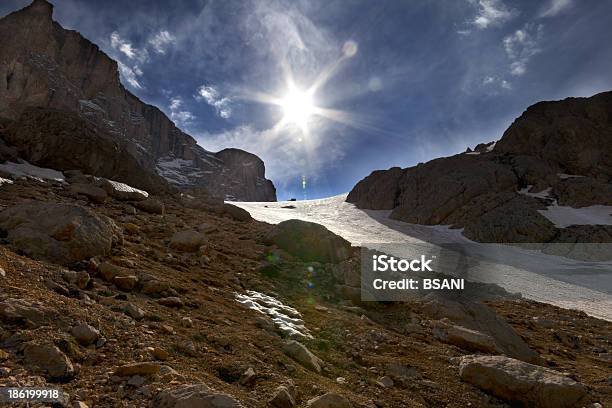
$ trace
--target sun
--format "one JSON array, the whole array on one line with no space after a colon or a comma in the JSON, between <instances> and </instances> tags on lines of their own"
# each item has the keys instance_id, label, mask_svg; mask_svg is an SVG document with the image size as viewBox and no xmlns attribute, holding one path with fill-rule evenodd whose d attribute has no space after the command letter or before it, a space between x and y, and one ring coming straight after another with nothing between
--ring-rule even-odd
<instances>
[{"instance_id":1,"label":"sun","mask_svg":"<svg viewBox=\"0 0 612 408\"><path fill-rule=\"evenodd\" d=\"M278 102L284 113L283 122L297 125L302 129L306 128L309 118L313 115L315 108L312 92L308 91L304 91L294 86L290 86L287 94Z\"/></svg>"}]
</instances>

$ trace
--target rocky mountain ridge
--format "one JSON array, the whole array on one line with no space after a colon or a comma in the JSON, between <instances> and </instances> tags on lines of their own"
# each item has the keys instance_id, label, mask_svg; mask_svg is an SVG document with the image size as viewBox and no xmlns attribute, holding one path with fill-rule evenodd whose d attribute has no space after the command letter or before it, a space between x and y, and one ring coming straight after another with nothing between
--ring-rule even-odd
<instances>
[{"instance_id":1,"label":"rocky mountain ridge","mask_svg":"<svg viewBox=\"0 0 612 408\"><path fill-rule=\"evenodd\" d=\"M347 201L365 209L391 210L391 218L412 223L430 225L442 224L464 229L466 237L482 242L531 243L556 242L612 242L612 227L608 225L575 225L569 228L559 227L543 215L548 210L561 206L580 208L597 205L612 206L612 92L604 92L588 98L571 98L555 102L541 102L530 107L509 127L498 142L480 145L461 154L437 159L405 169L395 168L383 171L376 171L359 182L348 195Z\"/></svg>"},{"instance_id":2,"label":"rocky mountain ridge","mask_svg":"<svg viewBox=\"0 0 612 408\"><path fill-rule=\"evenodd\" d=\"M229 199L252 201L276 201L273 183L265 178L264 162L252 154L236 149L226 152L213 153L201 148L192 137L183 132L158 108L144 103L122 86L119 79L117 64L96 46L75 31L65 29L52 19L53 6L45 0L35 0L30 6L0 18L0 37L12 39L0 44L0 117L5 122L2 138L15 147L23 158L36 164L61 170L78 169L101 176L120 180L145 189L163 190L166 183L183 188L206 188L210 193ZM83 133L94 135L89 148L83 146ZM64 155L59 153L55 147L61 142L66 150ZM32 150L51 152L43 157ZM30 135L36 133L36 146L31 142ZM142 173L132 177L125 173ZM64 162L68 156L71 163ZM65 143L66 139L75 143Z\"/></svg>"}]
</instances>

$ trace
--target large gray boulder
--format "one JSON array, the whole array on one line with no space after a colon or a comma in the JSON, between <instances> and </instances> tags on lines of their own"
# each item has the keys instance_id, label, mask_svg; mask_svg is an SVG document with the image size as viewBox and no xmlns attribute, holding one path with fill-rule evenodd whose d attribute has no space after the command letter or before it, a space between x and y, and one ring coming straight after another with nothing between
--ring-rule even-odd
<instances>
[{"instance_id":1,"label":"large gray boulder","mask_svg":"<svg viewBox=\"0 0 612 408\"><path fill-rule=\"evenodd\" d=\"M338 263L349 258L351 254L351 247L350 243L341 237L333 233L323 226L319 224L294 219L285 221L275 225L265 238L265 242L271 245L273 244L306 262Z\"/></svg>"},{"instance_id":2,"label":"large gray boulder","mask_svg":"<svg viewBox=\"0 0 612 408\"><path fill-rule=\"evenodd\" d=\"M488 343L493 350L488 350L489 352L498 350L505 355L524 361L532 363L541 363L541 358L517 333L511 326L490 307L479 301L468 299L449 299L441 296L429 295L424 300L423 311L434 319L447 319L455 325L489 336L493 339L493 343L483 337L477 342ZM463 333L467 340L468 333ZM469 347L476 347L472 342ZM465 347L469 343L463 343Z\"/></svg>"},{"instance_id":3,"label":"large gray boulder","mask_svg":"<svg viewBox=\"0 0 612 408\"><path fill-rule=\"evenodd\" d=\"M0 229L6 231L8 241L15 247L33 258L46 260L64 265L68 265L97 256L105 256L110 254L112 247L121 243L123 239L121 231L111 219L105 216L97 214L88 209L77 205L41 202L31 202L23 204L19 204L0 212Z\"/></svg>"},{"instance_id":4,"label":"large gray boulder","mask_svg":"<svg viewBox=\"0 0 612 408\"><path fill-rule=\"evenodd\" d=\"M578 404L587 393L586 387L570 378L552 370L503 356L481 356L472 355L462 357L460 364L460 373L461 379L497 397L512 403L520 403L521 405L538 408L560 408L582 406Z\"/></svg>"},{"instance_id":5,"label":"large gray boulder","mask_svg":"<svg viewBox=\"0 0 612 408\"><path fill-rule=\"evenodd\" d=\"M33 342L26 344L23 352L24 356L24 364L29 367L32 371L39 373L45 376L48 380L61 382L69 380L74 376L74 368L70 359L53 344L44 343L42 344Z\"/></svg>"},{"instance_id":6,"label":"large gray boulder","mask_svg":"<svg viewBox=\"0 0 612 408\"><path fill-rule=\"evenodd\" d=\"M322 369L321 366L323 362L302 344L294 340L290 340L285 342L283 346L283 352L306 368L317 373L320 373Z\"/></svg>"}]
</instances>

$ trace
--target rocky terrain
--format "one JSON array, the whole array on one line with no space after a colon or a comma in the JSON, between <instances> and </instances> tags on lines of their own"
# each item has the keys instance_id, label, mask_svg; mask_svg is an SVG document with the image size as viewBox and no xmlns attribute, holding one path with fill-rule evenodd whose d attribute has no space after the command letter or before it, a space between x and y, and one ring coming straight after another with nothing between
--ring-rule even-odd
<instances>
[{"instance_id":1,"label":"rocky terrain","mask_svg":"<svg viewBox=\"0 0 612 408\"><path fill-rule=\"evenodd\" d=\"M321 226L293 219L274 226L252 220L248 212L208 195L152 194L119 183L75 171L65 174L65 181L54 181L2 173L0 197L0 386L42 386L62 388L64 399L53 406L80 407L320 407L496 407L519 406L548 407L600 407L612 404L612 324L577 312L521 299L491 285L477 284L463 294L439 293L420 296L407 303L359 302L359 250Z\"/></svg>"},{"instance_id":2,"label":"rocky terrain","mask_svg":"<svg viewBox=\"0 0 612 408\"><path fill-rule=\"evenodd\" d=\"M158 108L144 103L124 88L120 82L116 62L76 31L67 30L52 20L53 6L45 0L35 0L31 5L0 19L0 37L7 40L0 44L0 138L15 147L20 157L34 164L61 170L81 169L90 174L118 180L151 191L168 190L168 184L184 188L205 188L211 194L234 200L257 201L276 201L276 195L272 181L265 179L265 165L258 157L235 148L216 153L207 151L197 145L195 139L183 132Z\"/></svg>"},{"instance_id":3,"label":"rocky terrain","mask_svg":"<svg viewBox=\"0 0 612 408\"><path fill-rule=\"evenodd\" d=\"M546 212L560 208L590 208L594 206L612 206L612 92L606 92L587 98L569 98L562 101L538 103L528 108L506 131L500 141L480 145L461 154L437 159L405 169L394 168L384 171L376 171L358 183L347 197L347 201L365 209L392 210L391 218L412 223L428 225L449 225L463 229L466 237L480 242L535 243L612 242L612 226L608 225L575 225L570 227L557 225L545 216Z\"/></svg>"}]
</instances>

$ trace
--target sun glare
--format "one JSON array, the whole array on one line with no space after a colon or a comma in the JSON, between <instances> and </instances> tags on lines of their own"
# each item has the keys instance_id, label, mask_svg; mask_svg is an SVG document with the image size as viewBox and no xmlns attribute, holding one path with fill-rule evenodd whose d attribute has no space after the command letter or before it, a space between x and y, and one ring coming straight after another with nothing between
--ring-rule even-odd
<instances>
[{"instance_id":1,"label":"sun glare","mask_svg":"<svg viewBox=\"0 0 612 408\"><path fill-rule=\"evenodd\" d=\"M291 87L285 97L281 99L280 104L284 114L283 121L287 123L292 123L304 128L306 127L308 120L314 111L313 99L311 93L307 91L303 91L295 87Z\"/></svg>"}]
</instances>

